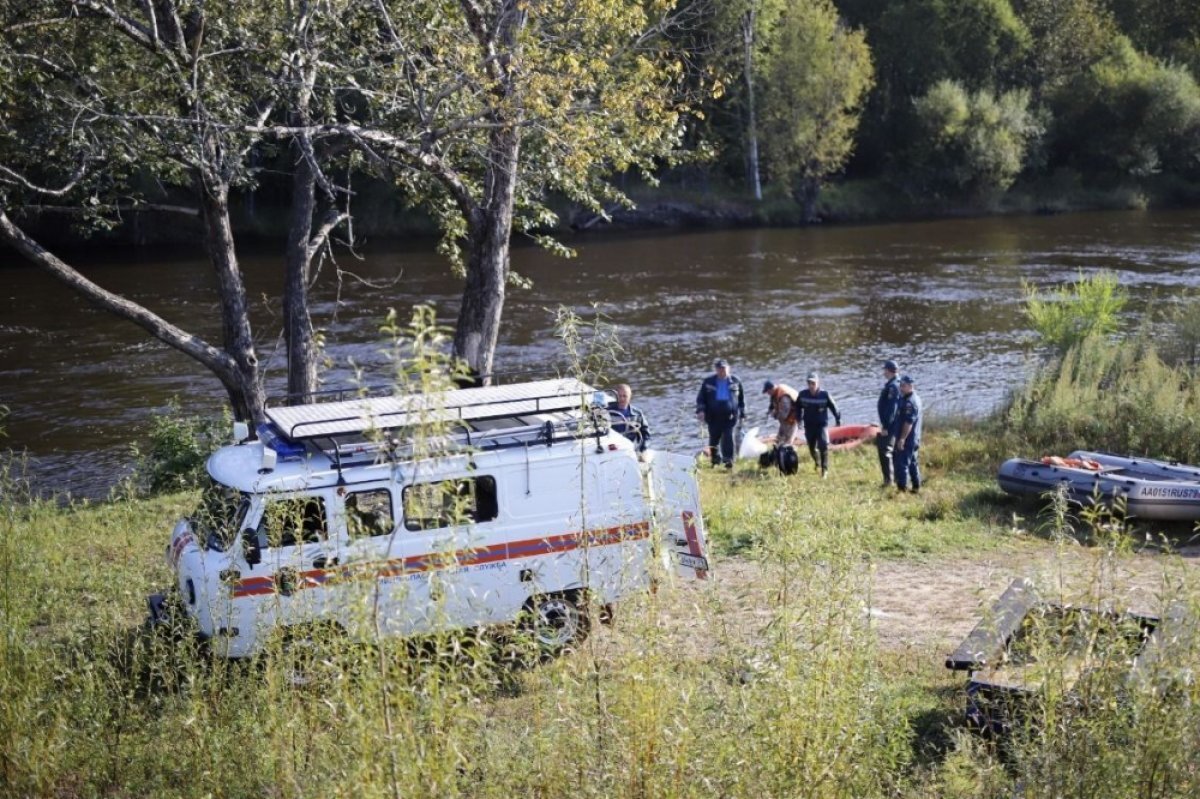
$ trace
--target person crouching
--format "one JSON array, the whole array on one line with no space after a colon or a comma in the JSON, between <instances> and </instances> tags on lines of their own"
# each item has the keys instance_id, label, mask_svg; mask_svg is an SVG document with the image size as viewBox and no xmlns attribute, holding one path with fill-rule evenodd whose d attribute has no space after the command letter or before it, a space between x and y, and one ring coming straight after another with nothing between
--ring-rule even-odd
<instances>
[{"instance_id":1,"label":"person crouching","mask_svg":"<svg viewBox=\"0 0 1200 799\"><path fill-rule=\"evenodd\" d=\"M782 447L792 444L797 430L797 410L796 403L798 395L797 390L785 384L777 384L769 380L763 383L763 393L769 396L768 417L777 421L779 426L776 438L777 446Z\"/></svg>"}]
</instances>

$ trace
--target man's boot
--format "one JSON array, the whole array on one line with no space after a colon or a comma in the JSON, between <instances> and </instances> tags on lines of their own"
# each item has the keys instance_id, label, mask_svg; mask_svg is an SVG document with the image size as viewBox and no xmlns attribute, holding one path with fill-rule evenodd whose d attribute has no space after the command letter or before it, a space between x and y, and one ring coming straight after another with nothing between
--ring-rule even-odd
<instances>
[{"instance_id":1,"label":"man's boot","mask_svg":"<svg viewBox=\"0 0 1200 799\"><path fill-rule=\"evenodd\" d=\"M820 452L820 468L822 479L826 478L828 474L828 450L824 450Z\"/></svg>"},{"instance_id":2,"label":"man's boot","mask_svg":"<svg viewBox=\"0 0 1200 799\"><path fill-rule=\"evenodd\" d=\"M877 442L877 446L879 461L883 478L882 488L887 488L891 487L895 481L894 461L892 455L891 448L886 445L886 437Z\"/></svg>"}]
</instances>

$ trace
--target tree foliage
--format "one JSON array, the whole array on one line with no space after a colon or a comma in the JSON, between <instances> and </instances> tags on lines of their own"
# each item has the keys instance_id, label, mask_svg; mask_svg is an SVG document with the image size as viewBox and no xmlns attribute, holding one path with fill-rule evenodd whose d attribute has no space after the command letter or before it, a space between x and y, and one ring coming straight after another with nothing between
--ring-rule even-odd
<instances>
[{"instance_id":1,"label":"tree foliage","mask_svg":"<svg viewBox=\"0 0 1200 799\"><path fill-rule=\"evenodd\" d=\"M807 209L806 214L811 219L817 192L824 179L843 168L853 149L863 99L872 84L872 64L863 33L843 25L831 0L797 0L782 14L769 52L763 63L762 129L765 137L767 161L773 176L790 190Z\"/></svg>"},{"instance_id":2,"label":"tree foliage","mask_svg":"<svg viewBox=\"0 0 1200 799\"><path fill-rule=\"evenodd\" d=\"M1024 166L1026 154L1041 130L1030 108L1030 96L1027 90L1013 90L997 95L988 90L968 91L956 81L942 80L914 102L920 135L911 152L911 162L917 185L923 190L953 196L965 194L980 199L987 199L1009 188Z\"/></svg>"}]
</instances>

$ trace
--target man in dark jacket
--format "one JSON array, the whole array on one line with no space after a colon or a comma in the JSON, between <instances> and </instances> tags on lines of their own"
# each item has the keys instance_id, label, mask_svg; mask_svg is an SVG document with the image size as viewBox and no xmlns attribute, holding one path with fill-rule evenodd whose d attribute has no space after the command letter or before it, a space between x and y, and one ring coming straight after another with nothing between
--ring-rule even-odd
<instances>
[{"instance_id":1,"label":"man in dark jacket","mask_svg":"<svg viewBox=\"0 0 1200 799\"><path fill-rule=\"evenodd\" d=\"M726 468L732 469L734 454L734 430L739 421L745 418L744 394L741 382L737 377L731 374L728 362L722 357L714 362L715 373L704 379L696 399L696 415L708 426L709 444L713 466L724 464Z\"/></svg>"},{"instance_id":2,"label":"man in dark jacket","mask_svg":"<svg viewBox=\"0 0 1200 799\"><path fill-rule=\"evenodd\" d=\"M612 429L634 443L637 452L642 453L647 449L650 431L643 412L631 404L632 392L631 387L627 384L620 384L615 389L616 400L608 405Z\"/></svg>"},{"instance_id":3,"label":"man in dark jacket","mask_svg":"<svg viewBox=\"0 0 1200 799\"><path fill-rule=\"evenodd\" d=\"M900 380L901 402L892 426L892 434L895 438L895 449L894 454L896 481L897 488L902 492L907 491L910 481L912 493L919 493L921 482L918 460L923 425L922 404L915 390L915 380L906 374Z\"/></svg>"},{"instance_id":4,"label":"man in dark jacket","mask_svg":"<svg viewBox=\"0 0 1200 799\"><path fill-rule=\"evenodd\" d=\"M830 412L834 416L837 424L841 426L841 415L831 395L819 386L819 377L815 371L807 375L807 388L799 393L798 399L807 445L816 467L820 470L822 478L828 477L828 453L829 441L828 424Z\"/></svg>"},{"instance_id":5,"label":"man in dark jacket","mask_svg":"<svg viewBox=\"0 0 1200 799\"><path fill-rule=\"evenodd\" d=\"M888 488L893 485L895 478L893 458L893 448L894 440L890 434L901 400L898 378L898 367L895 361L888 359L882 365L885 382L876 405L880 424L880 433L875 437L883 479L883 488Z\"/></svg>"}]
</instances>

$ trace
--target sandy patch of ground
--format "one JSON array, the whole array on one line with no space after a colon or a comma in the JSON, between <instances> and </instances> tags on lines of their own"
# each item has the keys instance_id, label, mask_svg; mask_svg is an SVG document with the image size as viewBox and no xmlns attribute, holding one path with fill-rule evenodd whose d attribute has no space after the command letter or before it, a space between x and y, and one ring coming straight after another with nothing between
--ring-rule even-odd
<instances>
[{"instance_id":1,"label":"sandy patch of ground","mask_svg":"<svg viewBox=\"0 0 1200 799\"><path fill-rule=\"evenodd\" d=\"M1014 578L1032 578L1042 594L1063 602L1154 612L1161 610L1165 586L1183 584L1200 585L1200 558L1144 554L1108 558L1099 550L1073 546L1057 550L1045 545L1010 551L924 560L882 560L862 565L869 575L864 574L861 612L869 615L882 650L938 658L950 653L973 628ZM707 585L686 586L682 594L683 603L666 608L664 622L683 638L683 647L700 659L720 641L753 646L773 617L781 587L778 573L767 572L755 561L734 557L716 563Z\"/></svg>"}]
</instances>

